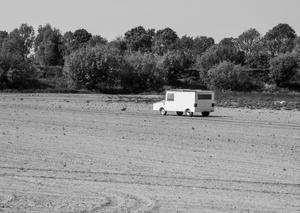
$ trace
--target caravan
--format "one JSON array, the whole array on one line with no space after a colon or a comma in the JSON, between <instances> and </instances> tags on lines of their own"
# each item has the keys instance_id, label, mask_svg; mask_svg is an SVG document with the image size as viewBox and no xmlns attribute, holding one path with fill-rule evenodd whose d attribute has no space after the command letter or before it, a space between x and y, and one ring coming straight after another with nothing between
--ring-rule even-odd
<instances>
[{"instance_id":1,"label":"caravan","mask_svg":"<svg viewBox=\"0 0 300 213\"><path fill-rule=\"evenodd\" d=\"M153 110L159 111L161 115L166 115L168 111L174 111L180 116L184 114L188 116L193 116L197 112L201 112L203 116L209 116L210 112L214 112L215 100L215 95L213 91L197 90L176 89L172 90L167 90L166 92L165 99L159 102L153 103Z\"/></svg>"}]
</instances>

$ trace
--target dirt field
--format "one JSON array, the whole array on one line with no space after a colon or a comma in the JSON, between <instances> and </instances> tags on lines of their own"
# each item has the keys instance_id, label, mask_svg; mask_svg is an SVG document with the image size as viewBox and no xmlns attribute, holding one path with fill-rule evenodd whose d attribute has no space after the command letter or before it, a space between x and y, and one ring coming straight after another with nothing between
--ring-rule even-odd
<instances>
[{"instance_id":1,"label":"dirt field","mask_svg":"<svg viewBox=\"0 0 300 213\"><path fill-rule=\"evenodd\" d=\"M282 111L217 108L211 117L180 117L173 114L162 116L151 110L152 104L138 96L76 95L56 94L0 94L0 212L150 212L160 212L164 213L187 212L300 212L300 111Z\"/></svg>"}]
</instances>

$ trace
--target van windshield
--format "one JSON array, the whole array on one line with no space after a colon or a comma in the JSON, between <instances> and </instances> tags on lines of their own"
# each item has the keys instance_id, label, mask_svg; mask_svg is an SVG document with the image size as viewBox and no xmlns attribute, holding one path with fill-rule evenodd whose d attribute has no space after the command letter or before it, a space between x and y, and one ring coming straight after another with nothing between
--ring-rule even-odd
<instances>
[{"instance_id":1,"label":"van windshield","mask_svg":"<svg viewBox=\"0 0 300 213\"><path fill-rule=\"evenodd\" d=\"M198 94L198 100L211 100L212 98L212 94Z\"/></svg>"}]
</instances>

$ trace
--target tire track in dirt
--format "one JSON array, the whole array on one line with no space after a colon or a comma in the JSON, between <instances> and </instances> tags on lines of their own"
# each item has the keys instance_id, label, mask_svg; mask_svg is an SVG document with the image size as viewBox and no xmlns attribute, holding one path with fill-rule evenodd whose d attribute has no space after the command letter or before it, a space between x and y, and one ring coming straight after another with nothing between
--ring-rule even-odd
<instances>
[{"instance_id":1,"label":"tire track in dirt","mask_svg":"<svg viewBox=\"0 0 300 213\"><path fill-rule=\"evenodd\" d=\"M156 202L146 198L121 191L105 191L97 194L97 196L73 196L61 195L53 193L39 193L27 191L26 192L22 191L0 191L0 211L9 212L15 212L19 209L28 212L54 212L85 213L103 213L126 212L150 212L152 209L157 208Z\"/></svg>"},{"instance_id":2,"label":"tire track in dirt","mask_svg":"<svg viewBox=\"0 0 300 213\"><path fill-rule=\"evenodd\" d=\"M81 120L82 124L77 121L76 123L69 123L67 124L63 121L52 120L48 121L41 120L37 121L30 119L16 119L18 118L10 119L4 119L6 118L2 119L2 124L6 123L8 125L12 122L17 122L29 124L29 123L34 124L38 123L37 122L41 125L58 126L65 126L69 128L83 128L88 129L88 124L90 123L86 120ZM113 129L109 129L109 131L115 132L117 127L118 128L117 132L121 132L135 134L141 134L146 135L150 137L154 135L162 135L169 136L169 134L165 132L161 132L147 131L146 129L142 132L139 131L139 129L122 129L122 126L111 126L115 128ZM104 131L108 131L107 127L108 125L112 125L111 122L103 121L102 119L101 124L103 126L99 127L94 125L91 129L93 130L97 130L97 132ZM180 132L176 132L172 134L172 137L181 138L186 138L186 136L181 134ZM195 140L202 139L204 139L199 136L189 135L189 138ZM135 127L138 125L130 123L126 123L126 127ZM272 124L268 124L265 128L273 128ZM277 146L281 147L285 147L285 144L277 144ZM210 123L216 122L216 120L212 120L208 119L209 120L204 120L206 121L210 121ZM269 144L262 141L261 144L264 145L269 145ZM187 121L190 126L190 118L186 118ZM287 127L285 129L293 130L295 128L291 128ZM248 144L248 142L240 141L238 142ZM184 125L186 124L185 123L181 121L183 120L177 120L179 121ZM237 124L236 122L237 127L241 125L241 123ZM115 115L120 118L119 113ZM255 122L254 124L251 124L251 126L255 126ZM135 116L138 114L134 114ZM179 119L181 118L176 118ZM208 124L207 122L205 123Z\"/></svg>"},{"instance_id":3,"label":"tire track in dirt","mask_svg":"<svg viewBox=\"0 0 300 213\"><path fill-rule=\"evenodd\" d=\"M20 167L4 166L0 166L0 170L1 169L13 170L17 172L23 171L22 172L27 171L48 172L59 173L78 174L85 174L106 175L110 175L127 176L140 177L147 178L145 177L154 178L175 179L179 180L183 180L204 181L217 181L221 182L240 183L258 184L269 185L275 185L288 186L299 187L300 190L300 183L292 183L270 182L251 181L245 180L232 180L208 178L201 178L177 176L166 176L160 175L142 174L138 174L126 173L116 172L102 171L104 172L96 171L91 171L69 170L50 169L36 168L28 168Z\"/></svg>"},{"instance_id":4,"label":"tire track in dirt","mask_svg":"<svg viewBox=\"0 0 300 213\"><path fill-rule=\"evenodd\" d=\"M229 191L253 192L257 193L276 194L300 196L300 183L263 182L244 180L231 180L211 178L197 178L191 177L167 176L144 174L132 174L112 172L98 172L62 170L52 169L13 167L1 167L1 169L9 170L6 172L2 171L0 174L1 177L17 177L60 180L77 181L85 181L109 183L131 184L136 185L142 185L168 187L175 187L192 188L216 190ZM30 172L37 172L33 174Z\"/></svg>"},{"instance_id":5,"label":"tire track in dirt","mask_svg":"<svg viewBox=\"0 0 300 213\"><path fill-rule=\"evenodd\" d=\"M168 115L162 118L168 117L168 119L183 120L185 119L189 121L198 120L207 122L214 121L233 124L238 125L258 125L261 127L279 128L290 129L300 129L300 123L281 122L271 121L273 122L266 121L250 120L246 121L238 119L230 119L225 116L221 119L217 117L212 116L203 118L202 116L187 117L179 117L175 115ZM57 112L61 112L76 113L83 112L89 114L97 114L101 115L105 114L105 115L113 113L119 117L125 117L125 118L134 116L137 117L143 117L147 116L156 117L162 117L161 115L152 113L142 112L132 112L126 111L125 113L119 112L114 111L116 110L90 110L78 109L72 108L74 109L67 108L69 109L57 108L52 108L41 106L32 106L31 104L25 105L26 104L18 105L14 105L2 104L2 107L6 107L8 108L15 107L25 109L23 108L31 109L49 111L55 110Z\"/></svg>"}]
</instances>

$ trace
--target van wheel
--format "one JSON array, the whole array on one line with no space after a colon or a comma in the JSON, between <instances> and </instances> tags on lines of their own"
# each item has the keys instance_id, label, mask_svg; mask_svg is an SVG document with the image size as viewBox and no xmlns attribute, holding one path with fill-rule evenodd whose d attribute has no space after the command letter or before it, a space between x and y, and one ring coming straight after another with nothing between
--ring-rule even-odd
<instances>
[{"instance_id":1,"label":"van wheel","mask_svg":"<svg viewBox=\"0 0 300 213\"><path fill-rule=\"evenodd\" d=\"M190 111L190 109L187 109L185 112L187 116L192 117L193 116L193 112Z\"/></svg>"},{"instance_id":2,"label":"van wheel","mask_svg":"<svg viewBox=\"0 0 300 213\"><path fill-rule=\"evenodd\" d=\"M167 112L164 108L160 108L160 114L162 115L166 115L167 113Z\"/></svg>"},{"instance_id":3,"label":"van wheel","mask_svg":"<svg viewBox=\"0 0 300 213\"><path fill-rule=\"evenodd\" d=\"M182 111L178 111L176 112L178 116L182 116L183 114L183 112Z\"/></svg>"},{"instance_id":4,"label":"van wheel","mask_svg":"<svg viewBox=\"0 0 300 213\"><path fill-rule=\"evenodd\" d=\"M208 112L202 112L202 116L206 117L209 116L210 113Z\"/></svg>"}]
</instances>

